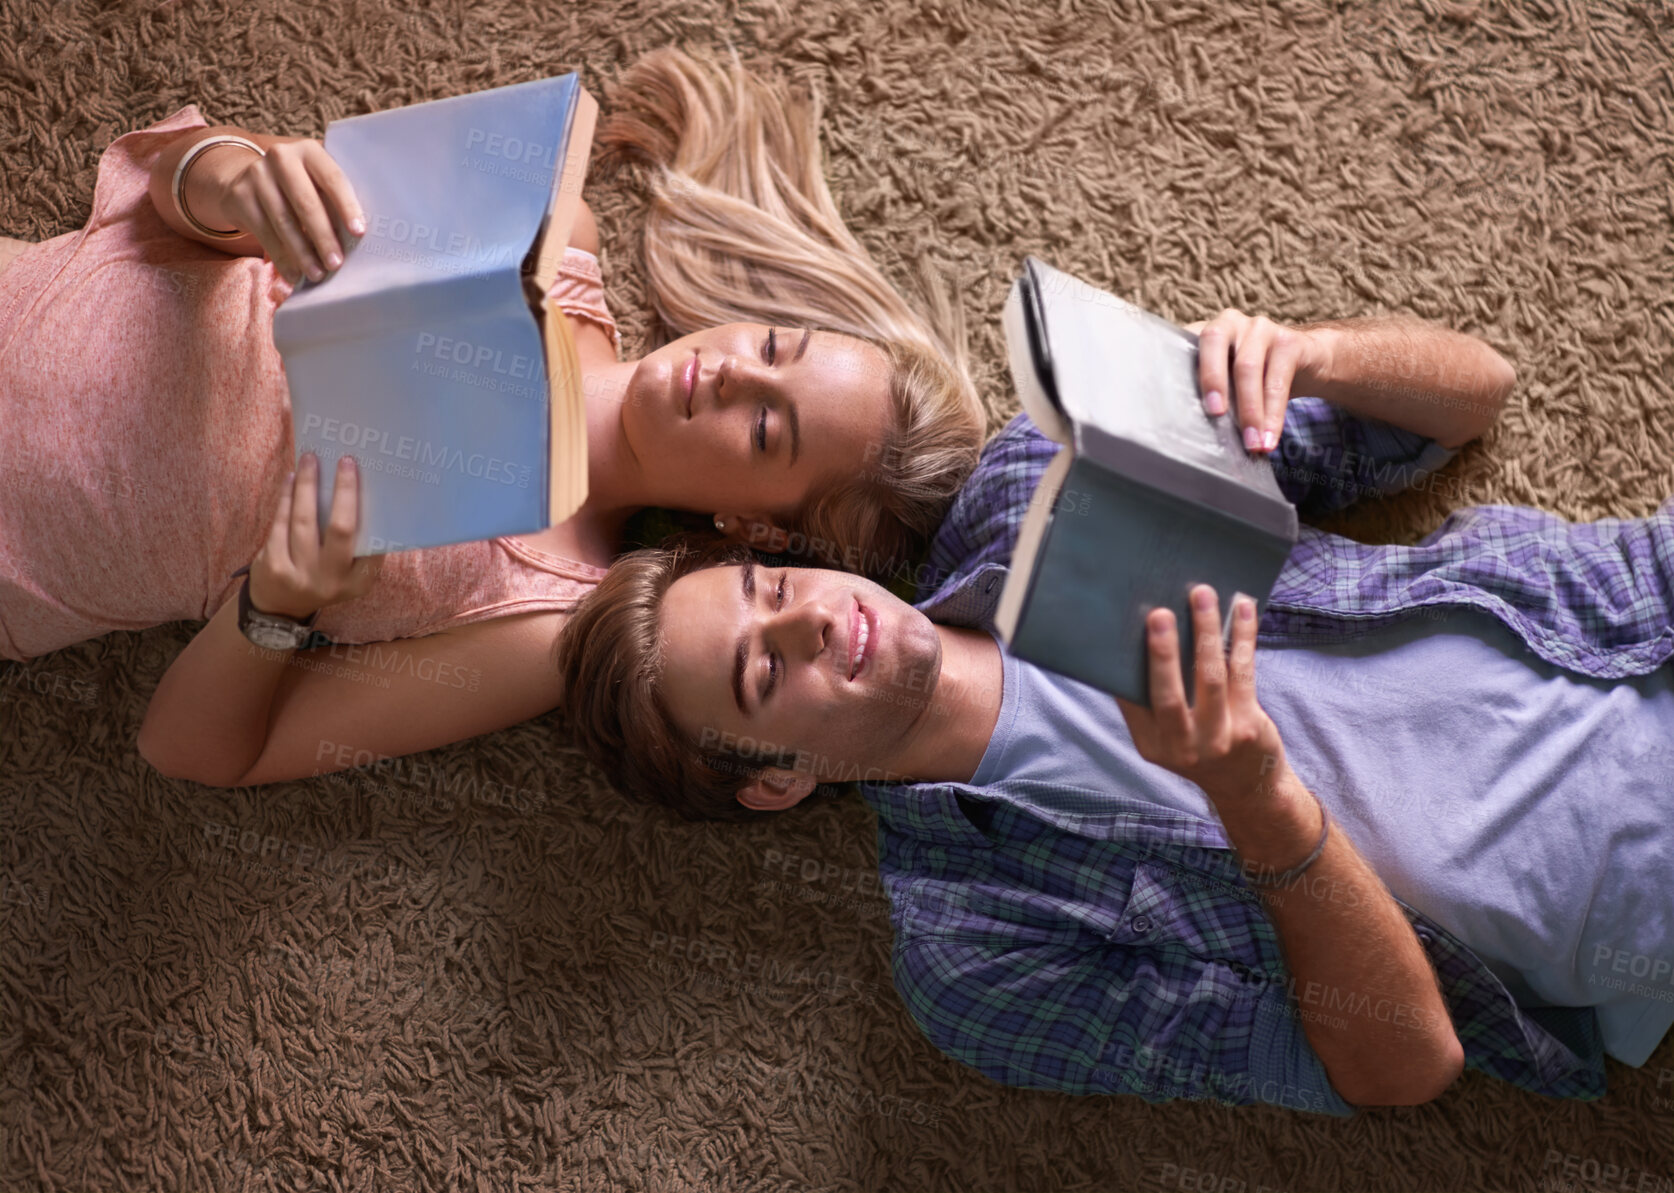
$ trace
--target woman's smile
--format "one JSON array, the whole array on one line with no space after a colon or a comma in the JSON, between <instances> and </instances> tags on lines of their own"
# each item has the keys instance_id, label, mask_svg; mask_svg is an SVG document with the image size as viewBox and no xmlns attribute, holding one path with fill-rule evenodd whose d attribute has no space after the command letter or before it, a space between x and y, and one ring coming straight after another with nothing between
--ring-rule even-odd
<instances>
[{"instance_id":1,"label":"woman's smile","mask_svg":"<svg viewBox=\"0 0 1674 1193\"><path fill-rule=\"evenodd\" d=\"M690 419L699 363L699 354L695 349L693 355L680 374L681 387L683 391L683 401L686 419Z\"/></svg>"}]
</instances>

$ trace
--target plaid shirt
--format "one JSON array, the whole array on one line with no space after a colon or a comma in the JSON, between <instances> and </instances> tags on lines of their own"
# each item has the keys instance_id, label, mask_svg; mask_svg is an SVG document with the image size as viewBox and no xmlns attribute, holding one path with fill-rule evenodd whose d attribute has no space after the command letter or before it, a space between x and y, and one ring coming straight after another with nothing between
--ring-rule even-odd
<instances>
[{"instance_id":1,"label":"plaid shirt","mask_svg":"<svg viewBox=\"0 0 1674 1193\"><path fill-rule=\"evenodd\" d=\"M913 1017L936 1046L1001 1083L1079 1093L1133 1093L1152 1101L1212 1099L1238 1105L1264 1102L1325 1114L1352 1115L1305 1037L1303 1018L1356 1011L1387 1018L1395 1008L1294 981L1285 966L1274 927L1241 875L1221 826L1112 789L1043 793L1033 781L1012 779L981 788L953 782L861 786L879 821L879 869L891 899L895 981ZM1573 524L1535 509L1502 505L1460 509L1415 547L1365 545L1304 525L1259 622L1259 641L1288 644L1341 640L1425 606L1475 606L1500 616L1542 659L1604 679L1649 672L1674 654L1674 504L1672 499L1652 517ZM1544 1095L1596 1100L1605 1089L1602 1046L1592 1008L1523 1008L1462 941L1397 899L1434 968L1468 1065ZM989 628L1028 499L1058 447L1021 414L991 440L933 544L917 607L939 623ZM1420 483L1455 453L1423 436L1349 414L1315 397L1291 400L1273 467L1281 488L1306 517L1343 508L1366 492L1387 493Z\"/></svg>"}]
</instances>

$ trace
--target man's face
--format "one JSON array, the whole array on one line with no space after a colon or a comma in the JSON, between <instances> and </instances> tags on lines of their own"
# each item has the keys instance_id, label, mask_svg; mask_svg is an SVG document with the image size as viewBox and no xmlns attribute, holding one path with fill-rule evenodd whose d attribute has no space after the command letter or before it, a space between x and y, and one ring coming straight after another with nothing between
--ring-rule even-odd
<instances>
[{"instance_id":1,"label":"man's face","mask_svg":"<svg viewBox=\"0 0 1674 1193\"><path fill-rule=\"evenodd\" d=\"M809 772L817 781L886 780L883 763L896 752L925 710L940 673L941 641L927 617L873 582L846 572L805 568L771 568L753 564L709 568L686 575L669 588L660 610L665 700L677 725L699 749L737 753L757 764Z\"/></svg>"}]
</instances>

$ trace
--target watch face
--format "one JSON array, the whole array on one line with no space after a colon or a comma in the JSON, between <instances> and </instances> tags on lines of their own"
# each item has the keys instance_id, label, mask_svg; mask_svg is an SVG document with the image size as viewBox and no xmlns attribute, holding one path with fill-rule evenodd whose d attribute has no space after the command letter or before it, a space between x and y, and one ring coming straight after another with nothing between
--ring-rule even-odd
<instances>
[{"instance_id":1,"label":"watch face","mask_svg":"<svg viewBox=\"0 0 1674 1193\"><path fill-rule=\"evenodd\" d=\"M297 646L303 636L293 627L264 620L260 615L253 614L246 629L246 635L253 643L266 649L275 650L291 649Z\"/></svg>"}]
</instances>

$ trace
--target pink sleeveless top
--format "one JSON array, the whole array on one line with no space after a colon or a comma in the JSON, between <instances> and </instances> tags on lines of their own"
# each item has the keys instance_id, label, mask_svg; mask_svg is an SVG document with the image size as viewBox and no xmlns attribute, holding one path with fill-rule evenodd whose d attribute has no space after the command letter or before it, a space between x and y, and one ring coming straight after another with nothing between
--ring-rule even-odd
<instances>
[{"instance_id":1,"label":"pink sleeveless top","mask_svg":"<svg viewBox=\"0 0 1674 1193\"><path fill-rule=\"evenodd\" d=\"M118 136L102 154L87 226L29 247L0 273L0 658L27 659L106 632L209 617L239 589L229 575L252 559L265 540L282 486L295 461L288 387L271 335L272 315L292 289L266 257L233 257L173 232L149 199L149 168L171 139L208 124L190 104L160 122ZM389 555L376 586L362 598L323 609L315 625L336 640L359 643L413 637L510 613L571 610L607 569L545 553L512 536ZM620 337L605 301L597 259L569 248L553 290L566 314L602 327L620 350Z\"/></svg>"}]
</instances>

